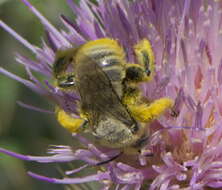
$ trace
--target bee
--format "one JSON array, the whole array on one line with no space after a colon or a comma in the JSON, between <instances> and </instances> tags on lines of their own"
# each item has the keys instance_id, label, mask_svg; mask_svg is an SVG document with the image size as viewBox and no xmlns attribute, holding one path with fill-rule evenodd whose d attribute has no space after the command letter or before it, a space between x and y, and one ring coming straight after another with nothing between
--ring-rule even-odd
<instances>
[{"instance_id":1,"label":"bee","mask_svg":"<svg viewBox=\"0 0 222 190\"><path fill-rule=\"evenodd\" d=\"M127 62L125 53L123 48L116 40L108 38L103 38L87 42L78 47L58 52L53 67L53 72L58 87L62 90L69 90L77 92L80 96L79 108L80 118L74 118L68 113L61 109L57 109L57 119L62 126L72 132L88 131L104 146L112 148L118 148L130 150L125 152L131 152L131 148L139 150L148 138L147 128L147 124L154 120L166 110L172 106L173 102L170 98L161 98L152 102L145 101L139 88L139 84L151 80L154 72L154 56L150 42L146 39L142 40L134 46L134 51L136 59L136 64Z\"/></svg>"}]
</instances>

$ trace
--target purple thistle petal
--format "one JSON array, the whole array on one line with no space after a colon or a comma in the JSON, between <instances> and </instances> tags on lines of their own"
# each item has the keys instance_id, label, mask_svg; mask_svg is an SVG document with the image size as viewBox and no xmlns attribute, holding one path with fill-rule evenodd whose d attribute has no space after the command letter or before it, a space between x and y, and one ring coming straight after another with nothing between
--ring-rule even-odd
<instances>
[{"instance_id":1,"label":"purple thistle petal","mask_svg":"<svg viewBox=\"0 0 222 190\"><path fill-rule=\"evenodd\" d=\"M43 176L36 174L32 172L28 172L28 176L29 174L30 176L39 180L46 181L50 183L57 183L55 182L56 180L56 179Z\"/></svg>"},{"instance_id":2,"label":"purple thistle petal","mask_svg":"<svg viewBox=\"0 0 222 190\"><path fill-rule=\"evenodd\" d=\"M49 93L48 90L45 89L45 88L39 80L32 74L31 70L27 67L25 67L26 72L28 75L30 80L34 82L36 86L42 89L47 91L49 95L50 91Z\"/></svg>"},{"instance_id":3,"label":"purple thistle petal","mask_svg":"<svg viewBox=\"0 0 222 190\"><path fill-rule=\"evenodd\" d=\"M55 52L59 49L58 48L56 44L54 39L53 41L53 38L50 32L46 30L46 34L47 40L49 44L49 45L54 52Z\"/></svg>"},{"instance_id":4,"label":"purple thistle petal","mask_svg":"<svg viewBox=\"0 0 222 190\"><path fill-rule=\"evenodd\" d=\"M99 190L109 190L111 186L111 183L110 185L108 181L107 184L105 182L104 186Z\"/></svg>"},{"instance_id":5,"label":"purple thistle petal","mask_svg":"<svg viewBox=\"0 0 222 190\"><path fill-rule=\"evenodd\" d=\"M77 38L81 43L76 43L79 45L80 45L85 42L88 38L87 34L84 33L84 32L76 23L72 22L67 18L63 15L61 15L62 22L64 23L64 24L70 31L71 32L73 33L73 37L74 35L76 39Z\"/></svg>"},{"instance_id":6,"label":"purple thistle petal","mask_svg":"<svg viewBox=\"0 0 222 190\"><path fill-rule=\"evenodd\" d=\"M213 181L215 182L211 182L206 185L210 187L213 188L221 188L222 186L222 181Z\"/></svg>"},{"instance_id":7,"label":"purple thistle petal","mask_svg":"<svg viewBox=\"0 0 222 190\"><path fill-rule=\"evenodd\" d=\"M173 170L183 171L187 171L187 169L181 165L176 162L173 158L171 153L167 153L163 156L163 160L167 167L171 168L171 167L175 169Z\"/></svg>"},{"instance_id":8,"label":"purple thistle petal","mask_svg":"<svg viewBox=\"0 0 222 190\"><path fill-rule=\"evenodd\" d=\"M31 11L39 18L42 23L46 28L46 30L47 30L52 33L52 34L56 40L60 42L60 47L71 47L71 45L61 34L45 17L34 7L32 5L28 0L22 0L23 3L27 6L28 6Z\"/></svg>"},{"instance_id":9,"label":"purple thistle petal","mask_svg":"<svg viewBox=\"0 0 222 190\"><path fill-rule=\"evenodd\" d=\"M100 25L95 21L94 22L95 32L97 37L100 38L105 38L105 35L103 30L102 30Z\"/></svg>"},{"instance_id":10,"label":"purple thistle petal","mask_svg":"<svg viewBox=\"0 0 222 190\"><path fill-rule=\"evenodd\" d=\"M141 188L141 184L136 184L134 188L136 190L140 190Z\"/></svg>"},{"instance_id":11,"label":"purple thistle petal","mask_svg":"<svg viewBox=\"0 0 222 190\"><path fill-rule=\"evenodd\" d=\"M52 50L54 49L58 49L56 50L60 49L65 49L67 48L62 48L61 45L61 44L57 39L55 35L54 36L52 32L47 30L48 29L44 29L46 30L48 34L48 39L49 37L51 41L50 44L51 42L51 46L53 42L54 46Z\"/></svg>"},{"instance_id":12,"label":"purple thistle petal","mask_svg":"<svg viewBox=\"0 0 222 190\"><path fill-rule=\"evenodd\" d=\"M130 190L131 186L129 185L125 185L120 189L123 190Z\"/></svg>"},{"instance_id":13,"label":"purple thistle petal","mask_svg":"<svg viewBox=\"0 0 222 190\"><path fill-rule=\"evenodd\" d=\"M93 155L100 159L101 159L101 161L105 161L113 158L119 155L120 154L118 150L117 151L113 150L115 151L110 151L106 153L105 153L98 149L98 148L85 138L78 134L74 133L73 132L73 136L77 138L78 138L78 140L90 150ZM97 161L98 162L94 164L97 164L101 162L99 161ZM92 163L91 161L90 163Z\"/></svg>"},{"instance_id":14,"label":"purple thistle petal","mask_svg":"<svg viewBox=\"0 0 222 190\"><path fill-rule=\"evenodd\" d=\"M216 146L220 141L222 137L222 129L220 124L218 124L213 128L215 128L214 132L212 136L212 140L213 139L211 143L211 146Z\"/></svg>"},{"instance_id":15,"label":"purple thistle petal","mask_svg":"<svg viewBox=\"0 0 222 190\"><path fill-rule=\"evenodd\" d=\"M66 30L60 32L51 25L27 0L22 0L42 22L47 32L49 46L42 39L42 48L37 48L25 40L0 20L0 25L23 44L36 54L37 61L33 61L23 56L18 56L17 61L25 66L30 82L2 69L1 72L21 82L32 89L49 97L62 109L69 113L79 117L77 103L82 100L75 92L65 92L49 83L47 78L44 82L49 89L44 89L44 87L32 73L34 71L51 78L56 49L80 45L88 41L104 37L114 38L121 44L126 52L128 62L134 62L135 58L133 47L140 39L149 38L155 53L155 77L147 84L142 84L143 95L151 102L162 97L169 97L175 101L173 109L180 115L173 117L168 112L149 125L149 139L147 143L142 149L140 155L131 155L129 160L124 160L126 155L121 156L118 161L114 160L103 166L95 168L99 171L102 167L104 172L99 180L98 174L81 178L72 178L58 179L45 177L34 173L28 173L33 177L54 183L78 183L91 181L101 181L104 189L114 188L111 184L116 185L116 189L143 189L144 184L148 185L150 190L173 190L182 188L188 190L202 190L206 188L221 188L222 136L221 124L222 120L221 82L222 58L221 51L222 47L221 24L222 19L221 8L222 3L218 1L187 0L183 1L141 0L136 1L106 0L99 1L95 4L88 0L76 4L71 0L66 1L78 18L74 21L62 15L61 18ZM81 160L87 164L81 167L67 172L67 174L78 172L90 165L91 166L116 156L119 150L105 148L91 142L86 138L76 134L77 138L85 148L74 151L70 147L62 146L51 147L48 151L50 156L40 157L26 156L6 151L2 152L21 159L40 162L68 162L74 160Z\"/></svg>"},{"instance_id":16,"label":"purple thistle petal","mask_svg":"<svg viewBox=\"0 0 222 190\"><path fill-rule=\"evenodd\" d=\"M174 105L172 109L174 113L172 113L178 115L180 113L181 107L183 103L184 99L184 92L182 88L181 88L178 93L177 97L176 97Z\"/></svg>"},{"instance_id":17,"label":"purple thistle petal","mask_svg":"<svg viewBox=\"0 0 222 190\"><path fill-rule=\"evenodd\" d=\"M51 66L54 62L55 55L52 51L52 50L47 47L46 46L45 42L43 42L43 49L37 49L37 58L41 64L52 73L52 71L51 67L48 66Z\"/></svg>"},{"instance_id":18,"label":"purple thistle petal","mask_svg":"<svg viewBox=\"0 0 222 190\"><path fill-rule=\"evenodd\" d=\"M118 3L117 2L116 7L120 18L121 24L122 22L123 27L125 30L126 31L130 34L131 32L132 34L132 30L130 24L125 15L123 11L120 7Z\"/></svg>"},{"instance_id":19,"label":"purple thistle petal","mask_svg":"<svg viewBox=\"0 0 222 190\"><path fill-rule=\"evenodd\" d=\"M94 155L105 160L108 160L109 159L108 156L98 149L95 145L91 144L88 144L88 150L89 150L94 154L96 154Z\"/></svg>"},{"instance_id":20,"label":"purple thistle petal","mask_svg":"<svg viewBox=\"0 0 222 190\"><path fill-rule=\"evenodd\" d=\"M121 185L117 184L115 190L119 190L120 186Z\"/></svg>"},{"instance_id":21,"label":"purple thistle petal","mask_svg":"<svg viewBox=\"0 0 222 190\"><path fill-rule=\"evenodd\" d=\"M73 154L74 153L67 153L63 155L59 155L59 154L51 156L34 156L24 155L17 153L15 153L11 151L5 150L7 149L0 148L0 152L8 155L22 160L31 161L35 161L40 163L44 163L61 162L66 162L71 161L76 159L75 155L74 157Z\"/></svg>"},{"instance_id":22,"label":"purple thistle petal","mask_svg":"<svg viewBox=\"0 0 222 190\"><path fill-rule=\"evenodd\" d=\"M62 184L77 184L89 182L96 181L105 180L110 179L109 172L103 172L103 173L101 172L95 175L88 176L80 178L65 178L61 179L51 178L36 174L32 172L28 172L28 176L29 175L34 178L45 181L47 181L51 183Z\"/></svg>"},{"instance_id":23,"label":"purple thistle petal","mask_svg":"<svg viewBox=\"0 0 222 190\"><path fill-rule=\"evenodd\" d=\"M76 169L70 171L66 171L65 173L66 175L70 175L76 173L77 173L86 168L90 165L87 164L85 165L84 165Z\"/></svg>"},{"instance_id":24,"label":"purple thistle petal","mask_svg":"<svg viewBox=\"0 0 222 190\"><path fill-rule=\"evenodd\" d=\"M139 161L141 166L145 166L147 163L146 156L140 155L139 157ZM142 153L144 154L143 151Z\"/></svg>"},{"instance_id":25,"label":"purple thistle petal","mask_svg":"<svg viewBox=\"0 0 222 190\"><path fill-rule=\"evenodd\" d=\"M217 79L220 86L222 83L222 60L221 60L218 68L218 72L217 77L218 75Z\"/></svg>"},{"instance_id":26,"label":"purple thistle petal","mask_svg":"<svg viewBox=\"0 0 222 190\"><path fill-rule=\"evenodd\" d=\"M117 167L125 172L134 172L135 170L136 169L130 166L120 162L121 163L117 163Z\"/></svg>"},{"instance_id":27,"label":"purple thistle petal","mask_svg":"<svg viewBox=\"0 0 222 190\"><path fill-rule=\"evenodd\" d=\"M42 49L39 49L37 50L38 54L37 53L37 58L41 64L42 64L49 67L50 72L51 70L51 66L54 62L55 58L55 52L53 52L53 50L48 46L46 42L42 39Z\"/></svg>"},{"instance_id":28,"label":"purple thistle petal","mask_svg":"<svg viewBox=\"0 0 222 190\"><path fill-rule=\"evenodd\" d=\"M89 25L88 24L81 21L79 21L78 23L77 21L76 30L78 27L78 29L87 41L90 40L94 40L98 39L96 37L94 28L89 28Z\"/></svg>"},{"instance_id":29,"label":"purple thistle petal","mask_svg":"<svg viewBox=\"0 0 222 190\"><path fill-rule=\"evenodd\" d=\"M202 108L200 102L197 104L196 113L195 122L194 126L194 130L199 130L203 129L202 122L203 109Z\"/></svg>"},{"instance_id":30,"label":"purple thistle petal","mask_svg":"<svg viewBox=\"0 0 222 190\"><path fill-rule=\"evenodd\" d=\"M75 3L71 0L67 0L67 3L69 6L73 11L75 15L79 15L77 16L83 20L87 20L86 21L90 22L92 21L91 16L92 18L91 11L89 9L89 8L86 4L86 2L82 1L80 2L80 6L83 6L81 7L80 7ZM87 2L88 4L88 0L86 0ZM84 7L85 9L82 8ZM85 11L82 11L83 10Z\"/></svg>"},{"instance_id":31,"label":"purple thistle petal","mask_svg":"<svg viewBox=\"0 0 222 190\"><path fill-rule=\"evenodd\" d=\"M25 108L28 109L39 112L51 114L55 114L53 113L55 112L47 110L33 106L33 105L26 104L20 101L17 101L17 104L20 105L20 106Z\"/></svg>"},{"instance_id":32,"label":"purple thistle petal","mask_svg":"<svg viewBox=\"0 0 222 190\"><path fill-rule=\"evenodd\" d=\"M115 165L114 164L110 164L109 167L110 175L113 181L117 183L124 184L137 184L141 183L144 179L144 177L142 173L136 169L133 170L135 171L129 170L131 171L123 171L122 169L115 167Z\"/></svg>"},{"instance_id":33,"label":"purple thistle petal","mask_svg":"<svg viewBox=\"0 0 222 190\"><path fill-rule=\"evenodd\" d=\"M187 100L185 102L188 107L192 109L190 110L195 110L196 105L193 99L189 96L188 97L187 96L185 100Z\"/></svg>"},{"instance_id":34,"label":"purple thistle petal","mask_svg":"<svg viewBox=\"0 0 222 190\"><path fill-rule=\"evenodd\" d=\"M175 175L173 172L170 174L164 173L156 178L155 179L150 186L150 190L152 190L164 188L164 186L166 186L165 188L167 188L169 184L170 180L168 179L172 179L172 176Z\"/></svg>"},{"instance_id":35,"label":"purple thistle petal","mask_svg":"<svg viewBox=\"0 0 222 190\"><path fill-rule=\"evenodd\" d=\"M90 3L84 1L80 1L80 7L76 5L73 1L69 0L67 0L67 2L73 11L74 13L78 15L78 19L77 17L76 22L78 24L74 24L76 32L77 30L79 34L80 34L87 40L91 40L96 39L95 31L93 25L92 25L93 23L94 17L89 6ZM84 11L80 10L83 9Z\"/></svg>"},{"instance_id":36,"label":"purple thistle petal","mask_svg":"<svg viewBox=\"0 0 222 190\"><path fill-rule=\"evenodd\" d=\"M184 23L186 14L187 15L190 5L190 0L186 0L185 2L184 0L183 12L182 16L179 22L180 22L179 25L177 41L177 48L176 53L177 51L176 56L178 59L179 55L179 50L180 46L179 44L184 41L182 39L181 41L182 35L182 33L184 29ZM185 50L185 48L181 48L184 50ZM177 60L176 61L177 63Z\"/></svg>"},{"instance_id":37,"label":"purple thistle petal","mask_svg":"<svg viewBox=\"0 0 222 190\"><path fill-rule=\"evenodd\" d=\"M30 161L30 157L28 156L16 153L13 152L2 148L0 148L0 152L5 154L19 159L24 160Z\"/></svg>"},{"instance_id":38,"label":"purple thistle petal","mask_svg":"<svg viewBox=\"0 0 222 190\"><path fill-rule=\"evenodd\" d=\"M45 90L37 86L33 83L30 81L24 79L14 74L9 72L1 67L0 68L0 73L1 73L19 82L23 84L29 88L37 93L42 95L44 96L48 94L49 93Z\"/></svg>"},{"instance_id":39,"label":"purple thistle petal","mask_svg":"<svg viewBox=\"0 0 222 190\"><path fill-rule=\"evenodd\" d=\"M26 67L27 67L33 70L34 71L36 71L48 77L52 76L51 75L51 70L49 68L42 64L39 64L39 63L28 58L19 54L18 52L16 55L16 61L25 66Z\"/></svg>"},{"instance_id":40,"label":"purple thistle petal","mask_svg":"<svg viewBox=\"0 0 222 190\"><path fill-rule=\"evenodd\" d=\"M72 136L77 138L79 141L81 143L87 147L88 147L89 143L90 144L92 143L87 139L85 138L81 135L77 133L73 133Z\"/></svg>"},{"instance_id":41,"label":"purple thistle petal","mask_svg":"<svg viewBox=\"0 0 222 190\"><path fill-rule=\"evenodd\" d=\"M14 38L24 45L26 47L31 50L35 55L36 53L37 47L36 47L28 42L27 40L22 37L11 28L7 25L1 20L0 21L0 27L1 27L14 37Z\"/></svg>"},{"instance_id":42,"label":"purple thistle petal","mask_svg":"<svg viewBox=\"0 0 222 190\"><path fill-rule=\"evenodd\" d=\"M56 102L62 109L68 113L78 114L76 102L79 101L79 97L74 93L69 94L68 92L63 92L59 89L58 88L53 86L47 81L45 81L45 83L50 90L51 91L50 98Z\"/></svg>"}]
</instances>

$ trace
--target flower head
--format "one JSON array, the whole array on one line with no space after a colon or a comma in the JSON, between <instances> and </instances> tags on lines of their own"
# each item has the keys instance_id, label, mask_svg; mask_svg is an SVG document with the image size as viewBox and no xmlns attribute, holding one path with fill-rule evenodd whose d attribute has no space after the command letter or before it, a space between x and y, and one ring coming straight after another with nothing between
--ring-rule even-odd
<instances>
[{"instance_id":1,"label":"flower head","mask_svg":"<svg viewBox=\"0 0 222 190\"><path fill-rule=\"evenodd\" d=\"M117 39L125 49L128 61L134 61L133 46L142 39L147 38L151 41L155 54L156 66L156 75L152 81L142 86L143 94L152 100L165 96L170 97L176 101L173 108L175 117L165 116L150 124L150 139L139 156L126 157L126 155L121 155L119 159L105 164L97 168L98 172L93 175L80 178L70 177L59 179L45 177L29 172L32 177L53 183L70 184L75 184L93 181L98 181L104 185L104 190L114 186L118 189L138 189L147 188L151 190L161 189L166 190L182 189L187 190L214 189L222 187L222 174L221 170L222 162L222 129L221 125L222 117L221 87L222 81L222 32L221 23L222 1L186 0L181 1L141 0L130 1L110 0L103 0L93 4L90 0L80 1L79 5L74 4L72 0L66 1L77 16L75 21L69 19L62 15L61 19L67 29L59 31L54 27L26 0L21 1L38 17L44 26L47 34L47 42L43 41L42 47L36 47L24 39L0 20L0 26L7 31L36 55L37 59L33 60L18 54L15 60L24 65L29 75L29 80L22 79L0 67L0 72L22 83L34 91L51 99L60 107L69 113L77 114L76 103L80 98L73 92L63 92L45 80L45 85L41 83L32 75L32 71L36 71L52 79L52 66L57 50L70 48L74 45L79 45L91 40L105 37ZM74 150L66 146L54 146L49 151L49 156L43 157L25 156L2 149L0 151L20 159L44 163L55 162L69 162L75 160L81 160L85 163L79 168L65 173L68 176L118 155L118 151L110 149L103 149L94 145L89 141L78 134L73 135L87 148Z\"/></svg>"}]
</instances>

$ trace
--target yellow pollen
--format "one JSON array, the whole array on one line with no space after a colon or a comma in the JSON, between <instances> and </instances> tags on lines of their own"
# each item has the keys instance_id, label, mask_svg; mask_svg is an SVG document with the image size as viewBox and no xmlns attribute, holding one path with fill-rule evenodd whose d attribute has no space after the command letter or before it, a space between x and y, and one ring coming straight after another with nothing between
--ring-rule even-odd
<instances>
[{"instance_id":1,"label":"yellow pollen","mask_svg":"<svg viewBox=\"0 0 222 190\"><path fill-rule=\"evenodd\" d=\"M75 118L72 117L63 110L61 109L57 109L56 112L57 119L58 121L64 128L73 133L76 132L77 132L84 122L84 120L83 119Z\"/></svg>"}]
</instances>

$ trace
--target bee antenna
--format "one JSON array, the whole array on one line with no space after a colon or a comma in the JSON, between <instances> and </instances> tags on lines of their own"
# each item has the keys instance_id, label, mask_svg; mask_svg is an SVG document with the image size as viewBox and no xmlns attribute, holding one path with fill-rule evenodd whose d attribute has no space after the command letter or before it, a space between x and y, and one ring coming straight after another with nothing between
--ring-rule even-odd
<instances>
[{"instance_id":1,"label":"bee antenna","mask_svg":"<svg viewBox=\"0 0 222 190\"><path fill-rule=\"evenodd\" d=\"M100 166L101 165L106 164L116 159L123 154L123 151L121 151L121 152L107 160L103 161L97 163L96 166Z\"/></svg>"}]
</instances>

